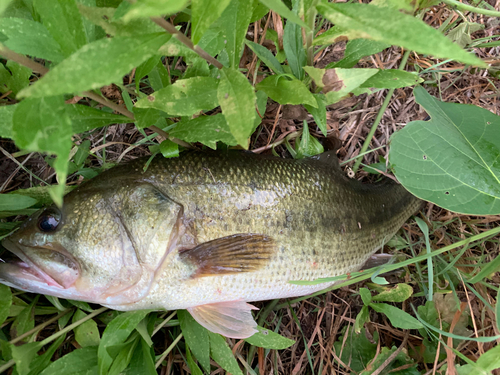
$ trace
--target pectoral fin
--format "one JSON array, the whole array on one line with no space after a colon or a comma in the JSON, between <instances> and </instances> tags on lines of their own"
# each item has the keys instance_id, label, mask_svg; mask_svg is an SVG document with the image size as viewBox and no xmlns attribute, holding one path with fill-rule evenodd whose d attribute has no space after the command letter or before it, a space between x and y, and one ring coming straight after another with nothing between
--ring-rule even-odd
<instances>
[{"instance_id":1,"label":"pectoral fin","mask_svg":"<svg viewBox=\"0 0 500 375\"><path fill-rule=\"evenodd\" d=\"M193 278L200 277L243 272L250 272L258 270L266 265L275 252L276 246L273 239L264 235L256 234L237 234L230 236L217 239L201 244L194 248L182 251L179 255L182 261L191 263L196 266L196 270L192 276Z\"/></svg>"},{"instance_id":2,"label":"pectoral fin","mask_svg":"<svg viewBox=\"0 0 500 375\"><path fill-rule=\"evenodd\" d=\"M250 337L257 332L257 324L253 318L251 310L258 310L257 308L243 301L231 301L204 305L188 308L188 310L195 320L201 325L211 331L225 336L231 338L241 339Z\"/></svg>"}]
</instances>

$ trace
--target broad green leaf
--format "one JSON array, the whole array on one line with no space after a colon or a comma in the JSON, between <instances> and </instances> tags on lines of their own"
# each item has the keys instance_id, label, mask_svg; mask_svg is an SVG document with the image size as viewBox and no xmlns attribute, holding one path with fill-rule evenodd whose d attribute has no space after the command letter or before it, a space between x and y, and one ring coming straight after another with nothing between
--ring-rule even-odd
<instances>
[{"instance_id":1,"label":"broad green leaf","mask_svg":"<svg viewBox=\"0 0 500 375\"><path fill-rule=\"evenodd\" d=\"M18 104L10 105L0 106L0 137L4 138L8 138L12 139L13 137L12 131L13 121L13 115L18 105Z\"/></svg>"},{"instance_id":2,"label":"broad green leaf","mask_svg":"<svg viewBox=\"0 0 500 375\"><path fill-rule=\"evenodd\" d=\"M312 115L317 125L325 137L327 136L327 128L326 105L326 97L322 94L313 94L314 97L317 103L317 108L311 106L306 104L304 106L308 112Z\"/></svg>"},{"instance_id":3,"label":"broad green leaf","mask_svg":"<svg viewBox=\"0 0 500 375\"><path fill-rule=\"evenodd\" d=\"M122 373L127 367L130 363L133 355L137 346L140 342L141 338L139 334L137 334L125 342L120 344L109 347L107 350L111 357L114 358L113 362L109 370L109 375L118 375Z\"/></svg>"},{"instance_id":4,"label":"broad green leaf","mask_svg":"<svg viewBox=\"0 0 500 375\"><path fill-rule=\"evenodd\" d=\"M191 9L192 30L191 37L193 44L197 45L205 32L222 14L229 4L231 0L221 0L217 1L207 0L192 0Z\"/></svg>"},{"instance_id":5,"label":"broad green leaf","mask_svg":"<svg viewBox=\"0 0 500 375\"><path fill-rule=\"evenodd\" d=\"M496 370L500 368L500 346L497 345L490 349L485 353L482 354L477 360L474 366L470 364L465 365L458 367L457 365L458 375L488 375L494 373L493 370Z\"/></svg>"},{"instance_id":6,"label":"broad green leaf","mask_svg":"<svg viewBox=\"0 0 500 375\"><path fill-rule=\"evenodd\" d=\"M350 39L357 37L357 35L344 28L335 25L329 29L325 32L321 34L313 40L313 45L328 45L333 44L339 41L344 41L349 38Z\"/></svg>"},{"instance_id":7,"label":"broad green leaf","mask_svg":"<svg viewBox=\"0 0 500 375\"><path fill-rule=\"evenodd\" d=\"M43 77L29 88L22 90L19 96L24 97L45 97L68 93L77 93L87 90L95 89L116 82L120 82L125 74L157 52L160 46L167 42L170 37L165 34L139 35L135 37L119 37L98 40L83 47L51 70Z\"/></svg>"},{"instance_id":8,"label":"broad green leaf","mask_svg":"<svg viewBox=\"0 0 500 375\"><path fill-rule=\"evenodd\" d=\"M390 349L387 347L383 347L376 357L369 363L371 366L364 371L360 372L360 375L368 375L372 374L374 369L380 368L385 362L389 360L389 356L392 359L389 364L385 367L385 374L391 373L405 375L419 375L422 373L416 369L418 365L405 351L401 351L394 357L390 356L398 349L394 346ZM405 370L397 370L401 368Z\"/></svg>"},{"instance_id":9,"label":"broad green leaf","mask_svg":"<svg viewBox=\"0 0 500 375\"><path fill-rule=\"evenodd\" d=\"M181 328L183 334L186 342L200 364L207 373L210 373L210 344L208 331L197 322L196 321L187 310L177 310L177 314Z\"/></svg>"},{"instance_id":10,"label":"broad green leaf","mask_svg":"<svg viewBox=\"0 0 500 375\"><path fill-rule=\"evenodd\" d=\"M221 29L211 28L204 33L201 39L197 45L212 56L216 56L223 50L225 45L225 41Z\"/></svg>"},{"instance_id":11,"label":"broad green leaf","mask_svg":"<svg viewBox=\"0 0 500 375\"><path fill-rule=\"evenodd\" d=\"M397 328L406 329L418 329L423 328L423 325L415 318L409 314L394 306L383 303L370 303L369 306L377 312L385 314L388 318L393 326Z\"/></svg>"},{"instance_id":12,"label":"broad green leaf","mask_svg":"<svg viewBox=\"0 0 500 375\"><path fill-rule=\"evenodd\" d=\"M237 142L231 132L223 114L220 113L212 116L201 116L192 120L184 120L178 123L176 127L168 132L172 136L181 139L187 142L200 142L213 149L216 149L216 142L220 141L228 145L235 146Z\"/></svg>"},{"instance_id":13,"label":"broad green leaf","mask_svg":"<svg viewBox=\"0 0 500 375\"><path fill-rule=\"evenodd\" d=\"M133 110L136 121L135 123L138 128L142 129L156 124L159 119L163 119L168 115L163 112L159 110L152 108L140 108L134 107Z\"/></svg>"},{"instance_id":14,"label":"broad green leaf","mask_svg":"<svg viewBox=\"0 0 500 375\"><path fill-rule=\"evenodd\" d=\"M98 361L99 373L103 375L107 374L112 361L111 357L107 351L107 347L123 343L141 320L151 311L148 310L142 310L138 311L130 311L119 315L108 324L102 336L98 349Z\"/></svg>"},{"instance_id":15,"label":"broad green leaf","mask_svg":"<svg viewBox=\"0 0 500 375\"><path fill-rule=\"evenodd\" d=\"M128 117L99 110L85 105L74 104L72 105L67 105L66 109L72 123L72 130L74 134L80 133L102 127L110 124L121 123L128 123L132 121Z\"/></svg>"},{"instance_id":16,"label":"broad green leaf","mask_svg":"<svg viewBox=\"0 0 500 375\"><path fill-rule=\"evenodd\" d=\"M2 18L0 24L0 33L5 35L8 39L2 42L6 47L18 53L33 56L51 61L57 63L64 59L63 53L59 45L49 32L44 25L35 21L21 18Z\"/></svg>"},{"instance_id":17,"label":"broad green leaf","mask_svg":"<svg viewBox=\"0 0 500 375\"><path fill-rule=\"evenodd\" d=\"M297 152L294 158L300 159L306 157L308 157L320 154L324 152L324 148L323 147L316 138L311 136L309 132L308 126L306 121L304 119L303 126L303 131L302 136L297 148Z\"/></svg>"},{"instance_id":18,"label":"broad green leaf","mask_svg":"<svg viewBox=\"0 0 500 375\"><path fill-rule=\"evenodd\" d=\"M410 285L402 283L398 283L395 287L391 288L384 288L384 291L371 298L373 301L396 302L402 302L410 298L413 293L413 289Z\"/></svg>"},{"instance_id":19,"label":"broad green leaf","mask_svg":"<svg viewBox=\"0 0 500 375\"><path fill-rule=\"evenodd\" d=\"M257 103L256 114L254 124L254 130L251 132L253 133L260 123L261 123L266 111L268 97L266 93L262 91L256 91L256 105Z\"/></svg>"},{"instance_id":20,"label":"broad green leaf","mask_svg":"<svg viewBox=\"0 0 500 375\"><path fill-rule=\"evenodd\" d=\"M122 18L116 18L115 16L117 11L115 8L103 7L86 6L82 4L78 4L78 8L85 19L94 24L101 27L106 33L112 36L128 36L132 37L141 34L147 34L164 31L163 29L148 18L144 18L134 19L126 23Z\"/></svg>"},{"instance_id":21,"label":"broad green leaf","mask_svg":"<svg viewBox=\"0 0 500 375\"><path fill-rule=\"evenodd\" d=\"M148 75L148 79L152 88L156 91L163 89L171 84L171 78L169 73L163 64L163 63L160 59L157 64L151 71Z\"/></svg>"},{"instance_id":22,"label":"broad green leaf","mask_svg":"<svg viewBox=\"0 0 500 375\"><path fill-rule=\"evenodd\" d=\"M259 2L256 3L252 16L250 20L250 23L256 22L257 21L264 17L269 11L269 8L263 4Z\"/></svg>"},{"instance_id":23,"label":"broad green leaf","mask_svg":"<svg viewBox=\"0 0 500 375\"><path fill-rule=\"evenodd\" d=\"M11 73L7 72L7 70L2 66L0 66L0 69L4 69L5 73L7 73L3 80L5 87L0 87L0 92L6 92L10 90L15 94L16 94L24 88L28 86L30 82L29 79L31 77L32 73L31 69L30 69L10 60L8 60L6 65Z\"/></svg>"},{"instance_id":24,"label":"broad green leaf","mask_svg":"<svg viewBox=\"0 0 500 375\"><path fill-rule=\"evenodd\" d=\"M255 328L259 331L250 337L245 339L248 343L255 346L264 348L269 349L273 349L280 350L285 349L295 344L295 341L284 337L276 333L271 330L258 326Z\"/></svg>"},{"instance_id":25,"label":"broad green leaf","mask_svg":"<svg viewBox=\"0 0 500 375\"><path fill-rule=\"evenodd\" d=\"M210 76L210 69L208 63L205 59L199 57L195 57L197 58L190 59L186 62L188 66L183 76L184 79L189 78L200 76Z\"/></svg>"},{"instance_id":26,"label":"broad green leaf","mask_svg":"<svg viewBox=\"0 0 500 375\"><path fill-rule=\"evenodd\" d=\"M414 89L416 102L426 109L431 117L431 121L415 121L408 124L400 131L394 134L391 140L389 159L396 176L406 189L418 197L436 204L449 210L466 214L479 215L492 215L500 213L500 117L476 106L442 102L432 97L421 86Z\"/></svg>"},{"instance_id":27,"label":"broad green leaf","mask_svg":"<svg viewBox=\"0 0 500 375\"><path fill-rule=\"evenodd\" d=\"M140 83L141 79L150 73L158 63L160 60L160 56L156 55L152 56L152 57L145 61L136 68L134 79L135 79L136 87L136 91L139 92L140 90Z\"/></svg>"},{"instance_id":28,"label":"broad green leaf","mask_svg":"<svg viewBox=\"0 0 500 375\"><path fill-rule=\"evenodd\" d=\"M356 317L354 327L354 333L359 334L366 323L370 321L369 316L369 309L367 305L363 305L362 309L361 310Z\"/></svg>"},{"instance_id":29,"label":"broad green leaf","mask_svg":"<svg viewBox=\"0 0 500 375\"><path fill-rule=\"evenodd\" d=\"M323 79L325 86L323 91L326 92L326 104L329 105L337 102L358 88L371 77L378 73L378 69L356 69L352 68L350 69L334 68L336 69L327 70Z\"/></svg>"},{"instance_id":30,"label":"broad green leaf","mask_svg":"<svg viewBox=\"0 0 500 375\"><path fill-rule=\"evenodd\" d=\"M302 80L304 76L304 72L303 68L306 64L306 55L305 50L303 45L302 30L300 26L292 22L287 22L284 29L283 46L287 59L288 64L293 74L297 79Z\"/></svg>"},{"instance_id":31,"label":"broad green leaf","mask_svg":"<svg viewBox=\"0 0 500 375\"><path fill-rule=\"evenodd\" d=\"M210 77L195 77L187 79L178 80L173 84L154 93L146 98L139 100L136 104L135 108L153 108L161 110L173 116L190 116L203 110L209 110L218 106L217 93L218 81Z\"/></svg>"},{"instance_id":32,"label":"broad green leaf","mask_svg":"<svg viewBox=\"0 0 500 375\"><path fill-rule=\"evenodd\" d=\"M38 299L39 298L35 298L28 306L24 307L21 311L16 317L10 328L10 332L11 338L15 338L33 329L34 327L34 307ZM21 341L23 342L27 342L29 338L26 338Z\"/></svg>"},{"instance_id":33,"label":"broad green leaf","mask_svg":"<svg viewBox=\"0 0 500 375\"><path fill-rule=\"evenodd\" d=\"M136 0L130 7L127 13L123 16L123 20L127 22L136 18L153 17L158 17L173 14L178 12L182 10L187 4L187 0Z\"/></svg>"},{"instance_id":34,"label":"broad green leaf","mask_svg":"<svg viewBox=\"0 0 500 375\"><path fill-rule=\"evenodd\" d=\"M30 368L30 366L37 356L37 352L41 349L42 345L38 342L30 342L32 343L27 343L20 346L9 344L12 357L16 364L16 373L19 375L28 375Z\"/></svg>"},{"instance_id":35,"label":"broad green leaf","mask_svg":"<svg viewBox=\"0 0 500 375\"><path fill-rule=\"evenodd\" d=\"M0 284L0 325L2 325L8 316L9 314L10 308L12 304L12 293L10 287L6 286L7 285Z\"/></svg>"},{"instance_id":36,"label":"broad green leaf","mask_svg":"<svg viewBox=\"0 0 500 375\"><path fill-rule=\"evenodd\" d=\"M64 100L62 96L54 96L45 98L32 98L24 100L18 104L13 116L13 137L15 142L18 147L31 151L42 152L46 152L57 156L53 166L57 173L58 177L59 185L52 187L50 191L51 197L58 206L62 206L62 198L64 191L67 173L69 153L71 148L71 140L72 132L71 121L66 111Z\"/></svg>"},{"instance_id":37,"label":"broad green leaf","mask_svg":"<svg viewBox=\"0 0 500 375\"><path fill-rule=\"evenodd\" d=\"M377 88L398 88L415 85L423 81L416 73L395 69L389 69L385 70L380 70L374 75L359 86L368 88L370 87Z\"/></svg>"},{"instance_id":38,"label":"broad green leaf","mask_svg":"<svg viewBox=\"0 0 500 375\"><path fill-rule=\"evenodd\" d=\"M219 20L218 25L223 31L225 38L225 49L229 57L229 67L236 69L238 68L245 42L248 28L254 7L254 0L231 0L231 1L222 14Z\"/></svg>"},{"instance_id":39,"label":"broad green leaf","mask_svg":"<svg viewBox=\"0 0 500 375\"><path fill-rule=\"evenodd\" d=\"M191 352L188 345L186 343L186 357L187 363L192 375L203 375L203 373L202 371L195 362L192 357Z\"/></svg>"},{"instance_id":40,"label":"broad green leaf","mask_svg":"<svg viewBox=\"0 0 500 375\"><path fill-rule=\"evenodd\" d=\"M285 72L283 68L279 62L269 49L259 44L246 40L245 42L248 47L255 53L262 62L276 74L284 74Z\"/></svg>"},{"instance_id":41,"label":"broad green leaf","mask_svg":"<svg viewBox=\"0 0 500 375\"><path fill-rule=\"evenodd\" d=\"M149 375L156 374L155 364L153 360L154 358L154 352L142 338L139 343L136 347L131 360L129 366L123 373L126 375Z\"/></svg>"},{"instance_id":42,"label":"broad green leaf","mask_svg":"<svg viewBox=\"0 0 500 375\"><path fill-rule=\"evenodd\" d=\"M175 143L168 139L165 139L160 145L160 151L165 158L179 157L179 149L178 144Z\"/></svg>"},{"instance_id":43,"label":"broad green leaf","mask_svg":"<svg viewBox=\"0 0 500 375\"><path fill-rule=\"evenodd\" d=\"M40 373L40 375L93 375L98 374L98 370L97 347L87 347L85 348L77 349L59 359L48 366L45 370Z\"/></svg>"},{"instance_id":44,"label":"broad green leaf","mask_svg":"<svg viewBox=\"0 0 500 375\"><path fill-rule=\"evenodd\" d=\"M8 7L12 1L13 0L1 0L0 3L0 17L3 13Z\"/></svg>"},{"instance_id":45,"label":"broad green leaf","mask_svg":"<svg viewBox=\"0 0 500 375\"><path fill-rule=\"evenodd\" d=\"M253 88L246 77L238 71L228 68L224 68L220 70L221 79L218 87L217 96L224 116L231 132L234 137L241 146L247 147L247 141L254 129L254 122L256 114L255 108L256 102L256 96Z\"/></svg>"},{"instance_id":46,"label":"broad green leaf","mask_svg":"<svg viewBox=\"0 0 500 375\"><path fill-rule=\"evenodd\" d=\"M75 0L34 0L33 5L36 11L42 17L42 22L54 39L60 45L63 55L67 57L88 43L87 38L82 19Z\"/></svg>"},{"instance_id":47,"label":"broad green leaf","mask_svg":"<svg viewBox=\"0 0 500 375\"><path fill-rule=\"evenodd\" d=\"M385 49L390 47L390 45L386 43L376 41L367 39L355 39L349 41L346 46L343 59L339 61L330 63L326 67L326 69L337 68L352 68L358 63L361 58L375 54L380 52Z\"/></svg>"},{"instance_id":48,"label":"broad green leaf","mask_svg":"<svg viewBox=\"0 0 500 375\"><path fill-rule=\"evenodd\" d=\"M335 342L333 348L335 353L344 363L348 363L351 369L357 372L364 370L369 362L373 359L377 352L378 333L375 330L373 337L373 343L369 341L364 332L357 334L354 331L353 327L348 327L343 336L338 338L340 339Z\"/></svg>"},{"instance_id":49,"label":"broad green leaf","mask_svg":"<svg viewBox=\"0 0 500 375\"><path fill-rule=\"evenodd\" d=\"M243 375L243 374L231 350L227 344L225 338L218 334L208 331L210 343L210 349L211 357L224 369L234 375Z\"/></svg>"},{"instance_id":50,"label":"broad green leaf","mask_svg":"<svg viewBox=\"0 0 500 375\"><path fill-rule=\"evenodd\" d=\"M18 194L0 194L0 211L12 211L19 210L30 207L37 203L37 200L31 197Z\"/></svg>"},{"instance_id":51,"label":"broad green leaf","mask_svg":"<svg viewBox=\"0 0 500 375\"><path fill-rule=\"evenodd\" d=\"M96 322L91 319L86 321L74 329L75 335L75 339L81 347L95 346L99 346L100 336L99 331ZM73 322L77 321L84 318L88 315L79 309L77 309L73 317Z\"/></svg>"},{"instance_id":52,"label":"broad green leaf","mask_svg":"<svg viewBox=\"0 0 500 375\"><path fill-rule=\"evenodd\" d=\"M306 29L306 30L310 30L310 27L307 25L293 12L280 0L258 0L263 4L270 9L277 13L281 16L294 23Z\"/></svg>"},{"instance_id":53,"label":"broad green leaf","mask_svg":"<svg viewBox=\"0 0 500 375\"><path fill-rule=\"evenodd\" d=\"M371 293L369 289L365 288L360 288L359 292L364 305L367 305L371 303L372 299Z\"/></svg>"},{"instance_id":54,"label":"broad green leaf","mask_svg":"<svg viewBox=\"0 0 500 375\"><path fill-rule=\"evenodd\" d=\"M399 46L425 54L429 54L439 58L452 59L476 66L486 67L485 63L475 56L464 50L440 33L420 20L391 8L374 6L369 4L339 3L321 3L316 6L319 12L336 25L356 33L358 38L371 39L377 41ZM391 20L391 22L381 22L381 20Z\"/></svg>"},{"instance_id":55,"label":"broad green leaf","mask_svg":"<svg viewBox=\"0 0 500 375\"><path fill-rule=\"evenodd\" d=\"M315 98L304 83L294 78L290 80L286 77L273 75L266 78L254 87L256 87L256 89L264 91L270 98L281 104L307 104L316 108L318 105Z\"/></svg>"}]
</instances>

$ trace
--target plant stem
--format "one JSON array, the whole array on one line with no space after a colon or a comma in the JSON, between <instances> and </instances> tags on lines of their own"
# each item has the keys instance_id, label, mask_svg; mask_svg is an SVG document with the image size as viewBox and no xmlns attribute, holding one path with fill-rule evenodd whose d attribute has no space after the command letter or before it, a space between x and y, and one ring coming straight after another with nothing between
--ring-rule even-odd
<instances>
[{"instance_id":1,"label":"plant stem","mask_svg":"<svg viewBox=\"0 0 500 375\"><path fill-rule=\"evenodd\" d=\"M223 69L223 65L220 62L210 55L208 53L198 46L194 46L191 40L178 30L170 23L164 19L160 17L152 17L151 20L171 34L187 47L191 49L201 57L211 64L215 66L219 69Z\"/></svg>"},{"instance_id":2,"label":"plant stem","mask_svg":"<svg viewBox=\"0 0 500 375\"><path fill-rule=\"evenodd\" d=\"M476 7L462 3L456 0L440 0L443 2L447 4L463 10L485 15L495 17L500 17L500 12Z\"/></svg>"},{"instance_id":3,"label":"plant stem","mask_svg":"<svg viewBox=\"0 0 500 375\"><path fill-rule=\"evenodd\" d=\"M155 368L158 368L166 357L175 346L180 340L183 336L182 332L172 343L159 358L155 365Z\"/></svg>"},{"instance_id":4,"label":"plant stem","mask_svg":"<svg viewBox=\"0 0 500 375\"><path fill-rule=\"evenodd\" d=\"M363 154L366 152L385 111L389 104L395 89L389 89L386 97L380 109L367 137L364 142L359 154ZM399 70L403 70L409 57L411 51L407 50L404 54L400 63ZM362 157L359 157L356 161L353 168L353 172L356 173L362 161Z\"/></svg>"}]
</instances>

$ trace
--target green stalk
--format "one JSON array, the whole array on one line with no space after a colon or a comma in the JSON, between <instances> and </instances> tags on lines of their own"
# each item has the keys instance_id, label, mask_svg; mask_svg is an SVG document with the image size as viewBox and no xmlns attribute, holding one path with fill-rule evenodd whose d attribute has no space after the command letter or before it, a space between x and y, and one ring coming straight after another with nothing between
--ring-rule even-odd
<instances>
[{"instance_id":1,"label":"green stalk","mask_svg":"<svg viewBox=\"0 0 500 375\"><path fill-rule=\"evenodd\" d=\"M158 368L166 357L177 344L183 336L182 332L172 343L159 358L155 365L155 368Z\"/></svg>"},{"instance_id":2,"label":"green stalk","mask_svg":"<svg viewBox=\"0 0 500 375\"><path fill-rule=\"evenodd\" d=\"M460 2L456 0L440 0L443 2L447 4L457 8L463 10L494 17L500 17L500 12L492 10L482 9L484 8L479 8L469 5Z\"/></svg>"},{"instance_id":3,"label":"green stalk","mask_svg":"<svg viewBox=\"0 0 500 375\"><path fill-rule=\"evenodd\" d=\"M360 155L364 154L366 152L384 113L389 104L395 89L389 89L389 90L385 99L370 130L370 131L360 151ZM410 50L406 50L404 54L400 63L399 70L403 70L406 64L408 59L411 52ZM356 173L362 161L361 155L356 161L353 168L353 172Z\"/></svg>"}]
</instances>

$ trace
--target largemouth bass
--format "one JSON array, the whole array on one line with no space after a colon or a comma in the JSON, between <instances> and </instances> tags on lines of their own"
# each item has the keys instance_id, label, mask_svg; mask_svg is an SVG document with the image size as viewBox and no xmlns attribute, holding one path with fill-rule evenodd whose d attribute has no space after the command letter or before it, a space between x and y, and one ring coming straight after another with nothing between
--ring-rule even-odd
<instances>
[{"instance_id":1,"label":"largemouth bass","mask_svg":"<svg viewBox=\"0 0 500 375\"><path fill-rule=\"evenodd\" d=\"M160 309L187 309L197 321L211 331L235 338L247 338L257 331L251 311L254 307L246 302L306 295L334 284L292 285L289 280L309 280L340 275L358 270L373 253L382 247L420 206L422 202L393 182L376 185L365 185L345 177L340 169L335 155L330 153L303 160L290 160L239 152L209 153L190 152L178 158L168 159L156 157L144 173L145 158L110 169L66 195L62 209L52 206L35 213L14 233L1 243L19 258L0 265L0 282L26 291L101 304L117 310Z\"/></svg>"}]
</instances>

